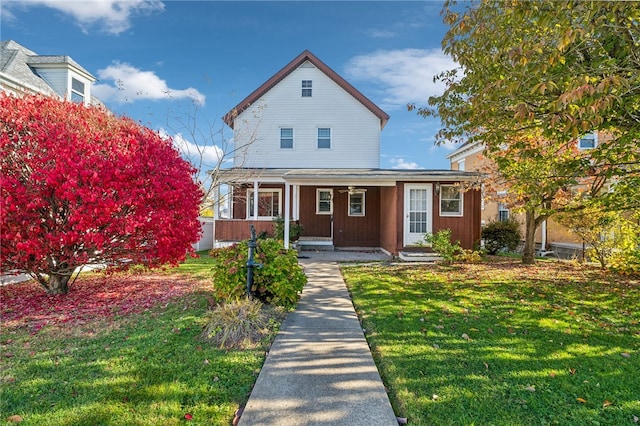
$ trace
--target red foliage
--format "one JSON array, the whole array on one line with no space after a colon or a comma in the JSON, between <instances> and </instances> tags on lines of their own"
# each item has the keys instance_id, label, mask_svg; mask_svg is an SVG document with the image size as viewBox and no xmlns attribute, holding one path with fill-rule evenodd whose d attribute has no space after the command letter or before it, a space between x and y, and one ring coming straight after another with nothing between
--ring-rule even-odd
<instances>
[{"instance_id":1,"label":"red foliage","mask_svg":"<svg viewBox=\"0 0 640 426\"><path fill-rule=\"evenodd\" d=\"M101 263L125 270L129 265L141 263L151 267L181 261L199 235L198 208L202 193L192 178L195 169L180 157L170 141L127 118L117 117L102 109L40 96L17 97L0 94L0 164L2 171L0 186L0 270L20 269L37 274L68 276L77 266L89 263ZM40 284L47 286L43 277Z\"/></svg>"},{"instance_id":2,"label":"red foliage","mask_svg":"<svg viewBox=\"0 0 640 426\"><path fill-rule=\"evenodd\" d=\"M34 333L48 325L58 325L72 326L82 324L96 318L108 319L116 315L125 315L140 312L179 297L200 287L196 281L183 278L167 277L156 275L132 275L122 276L117 275L108 277L102 276L80 279L74 284L73 291L66 295L49 295L43 292L36 282L32 281L0 287L0 321L4 327L30 326Z\"/></svg>"}]
</instances>

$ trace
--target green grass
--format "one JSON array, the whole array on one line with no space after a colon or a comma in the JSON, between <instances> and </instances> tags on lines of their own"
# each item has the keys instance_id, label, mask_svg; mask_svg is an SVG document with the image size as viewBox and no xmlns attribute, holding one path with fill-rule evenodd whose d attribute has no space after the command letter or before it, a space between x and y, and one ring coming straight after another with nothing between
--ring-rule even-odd
<instances>
[{"instance_id":1,"label":"green grass","mask_svg":"<svg viewBox=\"0 0 640 426\"><path fill-rule=\"evenodd\" d=\"M484 265L424 266L375 266L343 267L343 272L382 376L397 414L415 425L605 425L635 424L640 413L640 283L636 280L606 274L594 269L583 269L570 263L544 262L528 267L504 258Z\"/></svg>"},{"instance_id":2,"label":"green grass","mask_svg":"<svg viewBox=\"0 0 640 426\"><path fill-rule=\"evenodd\" d=\"M2 350L0 358L0 424L9 423L10 416L20 416L23 425L177 425L186 423L185 414L193 415L190 425L230 425L236 410L245 403L264 360L265 346L249 350L223 351L197 339L205 323L210 303L210 279L194 283L192 289L180 297L135 314L94 319L78 324L49 324L33 335L28 323L8 327L3 325L0 335ZM189 260L177 270L170 271L167 280L180 280L185 276L202 276L208 269L205 257ZM114 275L108 280L125 280L128 275Z\"/></svg>"}]
</instances>

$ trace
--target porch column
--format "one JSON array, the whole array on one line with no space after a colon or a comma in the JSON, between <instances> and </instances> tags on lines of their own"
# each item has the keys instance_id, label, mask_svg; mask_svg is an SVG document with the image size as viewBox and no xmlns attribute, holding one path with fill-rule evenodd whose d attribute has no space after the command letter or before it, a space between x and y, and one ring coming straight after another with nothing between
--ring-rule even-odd
<instances>
[{"instance_id":1,"label":"porch column","mask_svg":"<svg viewBox=\"0 0 640 426\"><path fill-rule=\"evenodd\" d=\"M213 209L213 215L212 238L212 248L216 248L216 223L219 219L220 199L220 187L218 184L214 189L214 193L213 198L214 196Z\"/></svg>"},{"instance_id":2,"label":"porch column","mask_svg":"<svg viewBox=\"0 0 640 426\"><path fill-rule=\"evenodd\" d=\"M257 180L254 180L253 185L254 183L253 201L253 205L254 209L253 213L253 219L256 220L258 219L258 213L259 207L258 209L259 197L259 185Z\"/></svg>"},{"instance_id":3,"label":"porch column","mask_svg":"<svg viewBox=\"0 0 640 426\"><path fill-rule=\"evenodd\" d=\"M290 221L290 216L291 194L291 185L287 182L285 182L285 190L284 223L284 248L289 250Z\"/></svg>"},{"instance_id":4,"label":"porch column","mask_svg":"<svg viewBox=\"0 0 640 426\"><path fill-rule=\"evenodd\" d=\"M293 200L293 220L299 220L299 213L300 215L299 206L300 208L299 201L299 185L293 185L293 192L292 196Z\"/></svg>"}]
</instances>

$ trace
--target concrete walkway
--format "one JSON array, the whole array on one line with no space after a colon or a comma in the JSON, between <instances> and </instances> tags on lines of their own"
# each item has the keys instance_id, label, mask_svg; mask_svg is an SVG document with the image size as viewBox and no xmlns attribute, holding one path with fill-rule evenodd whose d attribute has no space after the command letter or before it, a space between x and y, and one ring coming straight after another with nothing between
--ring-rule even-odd
<instances>
[{"instance_id":1,"label":"concrete walkway","mask_svg":"<svg viewBox=\"0 0 640 426\"><path fill-rule=\"evenodd\" d=\"M372 357L346 287L336 263L313 256L299 260L305 269L308 281L295 311L289 315L282 325L274 342L239 422L241 426L257 425L300 426L309 425L392 426L398 423Z\"/></svg>"}]
</instances>

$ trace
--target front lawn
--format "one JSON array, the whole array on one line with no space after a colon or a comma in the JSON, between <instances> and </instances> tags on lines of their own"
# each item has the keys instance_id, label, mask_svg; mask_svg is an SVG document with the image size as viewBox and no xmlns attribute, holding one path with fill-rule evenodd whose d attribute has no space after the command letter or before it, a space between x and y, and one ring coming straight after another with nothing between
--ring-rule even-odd
<instances>
[{"instance_id":1,"label":"front lawn","mask_svg":"<svg viewBox=\"0 0 640 426\"><path fill-rule=\"evenodd\" d=\"M194 279L206 277L207 256L197 259L191 259L177 270L161 273L134 275L121 274L108 277L95 273L81 275L67 296L48 297L34 282L0 287L2 329L0 333L0 422L19 422L24 425L175 425L183 424L229 425L237 408L245 404L265 357L265 347L240 351L218 350L198 340L211 300L211 279Z\"/></svg>"},{"instance_id":2,"label":"front lawn","mask_svg":"<svg viewBox=\"0 0 640 426\"><path fill-rule=\"evenodd\" d=\"M488 264L441 266L418 265L342 267L343 272L375 358L397 414L415 425L637 425L640 414L640 280L611 275L569 263L544 261L535 266L523 266L516 260L495 259Z\"/></svg>"}]
</instances>

